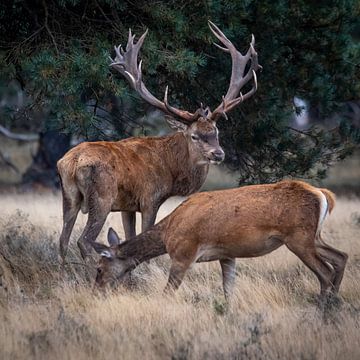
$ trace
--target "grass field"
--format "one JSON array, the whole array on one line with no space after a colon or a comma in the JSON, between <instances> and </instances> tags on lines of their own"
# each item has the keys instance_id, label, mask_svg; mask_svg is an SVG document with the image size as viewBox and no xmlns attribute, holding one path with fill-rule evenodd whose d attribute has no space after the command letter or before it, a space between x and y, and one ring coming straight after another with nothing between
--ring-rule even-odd
<instances>
[{"instance_id":1,"label":"grass field","mask_svg":"<svg viewBox=\"0 0 360 360\"><path fill-rule=\"evenodd\" d=\"M58 239L61 226L61 200L59 194L0 194L0 359L239 359L360 359L360 199L339 197L335 210L325 224L323 235L326 240L350 256L340 292L343 304L322 314L317 305L318 282L315 277L297 258L284 247L263 258L237 260L236 290L231 304L227 306L222 295L219 263L197 264L188 274L179 291L173 296L163 296L162 291L167 279L169 261L167 255L139 267L133 276L134 285L132 290L119 287L115 292L99 295L92 293L92 271L82 264L75 242L85 218L80 216L72 238L68 267L61 273L58 263ZM99 240L104 240L109 224L122 233L120 214L111 214ZM162 207L158 217L163 216L178 204L179 199L173 199Z\"/></svg>"}]
</instances>

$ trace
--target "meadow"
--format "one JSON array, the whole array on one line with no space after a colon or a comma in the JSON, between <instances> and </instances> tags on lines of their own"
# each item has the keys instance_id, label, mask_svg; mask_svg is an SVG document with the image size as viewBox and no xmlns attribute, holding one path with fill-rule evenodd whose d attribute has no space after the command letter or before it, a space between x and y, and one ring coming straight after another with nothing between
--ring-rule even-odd
<instances>
[{"instance_id":1,"label":"meadow","mask_svg":"<svg viewBox=\"0 0 360 360\"><path fill-rule=\"evenodd\" d=\"M360 199L352 197L340 197L332 214L325 222L323 234L327 242L350 255L340 292L342 301L323 312L319 309L317 299L319 288L317 279L300 261L284 247L267 256L253 259L238 259L235 294L230 304L226 304L222 292L220 267L217 262L196 265L192 268L178 292L170 297L162 294L167 279L169 260L167 255L140 266L132 276L130 285L102 294L93 293L93 269L86 267L80 258L75 239L79 236L86 217L81 215L75 227L65 270L60 269L58 258L58 239L61 228L61 198L59 193L20 194L14 193L0 193L0 359L203 359L360 359ZM107 229L111 225L122 235L121 214L111 214L97 241L105 241ZM160 210L158 218L163 217L179 203L182 199L170 199Z\"/></svg>"}]
</instances>

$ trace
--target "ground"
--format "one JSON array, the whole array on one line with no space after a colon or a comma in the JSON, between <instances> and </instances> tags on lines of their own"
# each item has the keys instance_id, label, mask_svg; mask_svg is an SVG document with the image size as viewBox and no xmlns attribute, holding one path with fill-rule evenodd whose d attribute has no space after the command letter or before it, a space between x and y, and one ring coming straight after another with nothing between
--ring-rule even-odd
<instances>
[{"instance_id":1,"label":"ground","mask_svg":"<svg viewBox=\"0 0 360 360\"><path fill-rule=\"evenodd\" d=\"M317 305L318 283L314 275L292 254L284 247L262 258L237 260L236 290L231 304L227 305L222 295L219 263L197 264L189 272L179 291L174 296L164 296L162 291L167 279L169 264L167 255L139 267L133 277L135 285L131 290L120 287L114 292L101 295L92 292L93 276L80 258L75 239L80 233L85 217L79 218L72 237L67 269L61 273L58 261L58 239L61 228L61 196L57 193L35 194L2 193L0 197L0 275L0 359L156 359L160 358L183 359L353 359L360 358L360 238L360 200L356 198L339 198L334 211L324 225L324 238L331 244L350 255L340 292L342 303L330 304L328 310L322 312ZM105 235L110 224L122 235L120 214L111 214L98 240L105 241ZM179 199L172 199L161 208L159 218L164 216L179 203Z\"/></svg>"}]
</instances>

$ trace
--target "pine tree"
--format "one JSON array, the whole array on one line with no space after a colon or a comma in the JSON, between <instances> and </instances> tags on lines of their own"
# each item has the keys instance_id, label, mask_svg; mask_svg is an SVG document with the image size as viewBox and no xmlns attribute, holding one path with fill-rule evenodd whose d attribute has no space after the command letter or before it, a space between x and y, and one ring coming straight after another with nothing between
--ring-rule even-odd
<instances>
[{"instance_id":1,"label":"pine tree","mask_svg":"<svg viewBox=\"0 0 360 360\"><path fill-rule=\"evenodd\" d=\"M360 99L359 63L360 46L356 33L360 27L360 6L357 0L328 1L324 2L252 0L222 1L124 1L100 0L92 2L75 0L55 0L51 2L41 1L4 2L0 6L0 25L1 39L0 62L2 70L0 77L0 93L16 82L27 93L27 106L19 112L11 108L1 113L1 123L11 128L46 129L79 134L90 140L122 138L139 131L136 119L145 114L147 107L129 87L126 81L109 70L108 57L114 44L125 43L129 27L139 36L148 28L149 33L142 49L143 71L147 86L161 99L166 85L171 89L171 103L192 112L202 101L212 108L217 106L228 85L231 68L230 59L211 44L215 40L207 26L208 18L216 23L241 51L247 48L252 32L256 38L256 47L263 70L258 79L259 89L255 96L219 124L223 146L226 152L226 165L239 172L239 184L270 182L287 176L302 177L322 177L331 163L348 155L360 141L359 129L353 126L342 109L347 101ZM323 127L315 127L301 131L291 127L290 120L293 115L295 96L305 99L322 119L336 112L338 116L337 126L330 130ZM40 122L36 121L38 113L45 114ZM140 127L140 134L147 132Z\"/></svg>"}]
</instances>

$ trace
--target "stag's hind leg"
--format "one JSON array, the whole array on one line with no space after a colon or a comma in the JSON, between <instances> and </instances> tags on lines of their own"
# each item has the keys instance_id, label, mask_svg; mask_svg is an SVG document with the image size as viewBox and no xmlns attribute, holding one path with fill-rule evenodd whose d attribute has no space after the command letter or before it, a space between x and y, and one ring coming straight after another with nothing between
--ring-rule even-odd
<instances>
[{"instance_id":1,"label":"stag's hind leg","mask_svg":"<svg viewBox=\"0 0 360 360\"><path fill-rule=\"evenodd\" d=\"M291 242L287 242L286 245L289 249L291 251L300 258L307 267L314 272L318 279L320 283L321 290L320 295L324 300L330 292L332 287L332 283L334 276L334 271L320 255L315 247L313 239L308 239L294 238Z\"/></svg>"},{"instance_id":2,"label":"stag's hind leg","mask_svg":"<svg viewBox=\"0 0 360 360\"><path fill-rule=\"evenodd\" d=\"M89 209L88 219L85 227L77 243L81 253L81 256L85 259L89 257L92 251L92 245L96 240L103 226L110 211L110 199L105 199L97 198L97 194L94 194L94 198L88 200L92 203Z\"/></svg>"},{"instance_id":3,"label":"stag's hind leg","mask_svg":"<svg viewBox=\"0 0 360 360\"><path fill-rule=\"evenodd\" d=\"M117 194L116 182L111 172L112 169L108 169L107 167L100 164L83 167L78 170L77 175L83 197L83 202L81 206L84 213L88 212L88 219L85 227L77 243L83 258L85 259L92 253L92 245L95 241L101 230L111 209L114 200Z\"/></svg>"},{"instance_id":4,"label":"stag's hind leg","mask_svg":"<svg viewBox=\"0 0 360 360\"><path fill-rule=\"evenodd\" d=\"M336 249L328 245L327 245L320 237L316 244L317 251L324 260L331 264L335 272L332 284L332 291L336 294L338 293L343 276L348 256L347 254Z\"/></svg>"},{"instance_id":5,"label":"stag's hind leg","mask_svg":"<svg viewBox=\"0 0 360 360\"><path fill-rule=\"evenodd\" d=\"M79 191L75 188L71 191L65 192L64 188L62 188L63 206L63 226L59 241L60 243L60 254L63 265L65 263L65 259L67 252L70 236L74 225L76 221L77 216L80 209L81 201L81 195Z\"/></svg>"}]
</instances>

